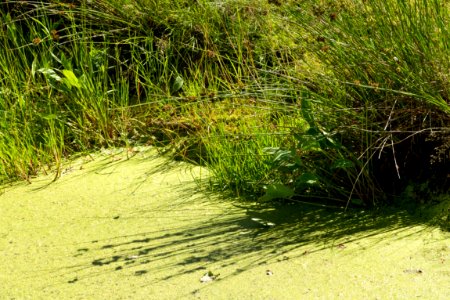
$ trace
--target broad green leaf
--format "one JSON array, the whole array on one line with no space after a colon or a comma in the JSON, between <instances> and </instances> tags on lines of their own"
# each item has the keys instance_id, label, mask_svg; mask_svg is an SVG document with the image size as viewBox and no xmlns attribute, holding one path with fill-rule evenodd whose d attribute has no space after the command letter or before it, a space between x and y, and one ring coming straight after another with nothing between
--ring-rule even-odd
<instances>
[{"instance_id":1,"label":"broad green leaf","mask_svg":"<svg viewBox=\"0 0 450 300\"><path fill-rule=\"evenodd\" d=\"M172 85L171 92L174 93L179 91L182 87L184 83L184 81L182 77L178 76L175 79L174 83Z\"/></svg>"},{"instance_id":2,"label":"broad green leaf","mask_svg":"<svg viewBox=\"0 0 450 300\"><path fill-rule=\"evenodd\" d=\"M67 69L61 71L64 75L66 80L65 81L66 85L68 85L69 89L72 85L78 88L82 87L78 79L75 74L70 70L65 70Z\"/></svg>"},{"instance_id":3,"label":"broad green leaf","mask_svg":"<svg viewBox=\"0 0 450 300\"><path fill-rule=\"evenodd\" d=\"M271 201L271 200L279 198L284 199L290 198L295 194L293 189L290 188L282 184L272 184L268 186L267 185L266 194L259 198L260 201Z\"/></svg>"},{"instance_id":4,"label":"broad green leaf","mask_svg":"<svg viewBox=\"0 0 450 300\"><path fill-rule=\"evenodd\" d=\"M49 77L59 82L63 79L58 75L56 73L52 68L40 68L38 71L38 72L43 74L47 77Z\"/></svg>"}]
</instances>

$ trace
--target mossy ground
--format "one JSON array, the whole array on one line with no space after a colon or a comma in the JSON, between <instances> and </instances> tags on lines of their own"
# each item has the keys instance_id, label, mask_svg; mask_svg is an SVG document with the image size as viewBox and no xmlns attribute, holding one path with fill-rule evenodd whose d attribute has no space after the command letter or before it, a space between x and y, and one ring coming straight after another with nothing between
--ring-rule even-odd
<instances>
[{"instance_id":1,"label":"mossy ground","mask_svg":"<svg viewBox=\"0 0 450 300\"><path fill-rule=\"evenodd\" d=\"M276 207L257 207L228 199L224 201L221 195L208 193L201 185L208 175L206 169L164 159L151 149L138 149L139 151L119 151L87 156L67 165L61 178L53 184L51 175L34 178L31 184L23 183L3 187L3 193L0 197L0 299L317 299L445 299L450 293L450 234L421 222L405 212L341 212L318 207L291 205ZM199 279L209 271L220 276L212 282L202 284Z\"/></svg>"}]
</instances>

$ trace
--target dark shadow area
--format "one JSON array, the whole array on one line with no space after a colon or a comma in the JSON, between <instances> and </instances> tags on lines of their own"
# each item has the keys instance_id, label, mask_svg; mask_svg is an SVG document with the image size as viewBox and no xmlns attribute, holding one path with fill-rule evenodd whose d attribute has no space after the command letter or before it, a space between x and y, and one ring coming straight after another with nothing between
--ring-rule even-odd
<instances>
[{"instance_id":1,"label":"dark shadow area","mask_svg":"<svg viewBox=\"0 0 450 300\"><path fill-rule=\"evenodd\" d=\"M95 240L74 252L74 256L85 256L85 263L64 268L60 270L67 275L74 274L81 270L87 270L87 276L78 276L76 280L81 280L110 272L122 272L131 276L140 276L150 273L162 281L198 271L200 277L213 265L217 268L213 271L221 273L217 266L234 268L234 272L220 275L220 280L246 271L260 265L301 257L329 248L334 248L338 251L345 251L346 245L357 244L362 239L371 238L371 245L375 246L383 241L383 234L392 231L400 232L411 226L427 223L403 210L366 211L356 210L340 211L303 204L287 204L275 206L255 206L249 205L245 208L235 208L223 214L211 214L210 219L199 210L197 220L192 221L188 227L182 221L179 227L173 227L163 231L155 230L143 231L124 236L115 236L105 240ZM169 212L143 210L122 218L146 218L151 222L152 218L171 217ZM185 202L179 209L188 209L189 203ZM365 251L363 246L358 246L358 251ZM192 193L192 189L187 189L184 193ZM192 199L189 201L206 201L199 199ZM218 199L208 199L213 202ZM416 233L423 229L418 228Z\"/></svg>"}]
</instances>

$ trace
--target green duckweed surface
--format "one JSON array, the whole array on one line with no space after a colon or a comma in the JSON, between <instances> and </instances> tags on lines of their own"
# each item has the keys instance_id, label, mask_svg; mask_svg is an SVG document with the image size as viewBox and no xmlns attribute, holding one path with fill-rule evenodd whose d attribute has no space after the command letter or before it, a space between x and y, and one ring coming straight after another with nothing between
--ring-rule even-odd
<instances>
[{"instance_id":1,"label":"green duckweed surface","mask_svg":"<svg viewBox=\"0 0 450 300\"><path fill-rule=\"evenodd\" d=\"M447 299L450 294L450 234L421 223L403 212L388 213L338 212L318 207L291 205L279 207L257 207L250 204L240 208L239 202L206 192L200 179L207 179L207 170L163 158L150 148L144 148L137 152L104 153L83 157L66 166L61 178L54 183L51 175L35 178L31 184L23 183L3 187L0 199L0 299L417 299ZM202 283L200 279L208 272L218 277L211 281Z\"/></svg>"}]
</instances>

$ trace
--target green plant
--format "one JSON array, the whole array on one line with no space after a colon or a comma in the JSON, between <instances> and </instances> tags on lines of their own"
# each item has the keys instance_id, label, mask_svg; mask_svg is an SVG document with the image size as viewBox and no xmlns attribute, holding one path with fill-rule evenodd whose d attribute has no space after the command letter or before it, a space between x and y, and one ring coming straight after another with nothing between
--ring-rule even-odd
<instances>
[{"instance_id":1,"label":"green plant","mask_svg":"<svg viewBox=\"0 0 450 300\"><path fill-rule=\"evenodd\" d=\"M379 186L387 193L400 193L409 180L416 181L426 180L437 170L447 169L429 163L434 150L441 144L431 142L430 134L444 136L448 130L449 112L449 93L450 83L448 79L449 61L449 5L441 1L347 1L338 6L336 1L314 5L310 15L293 11L300 28L308 28L311 50L316 56L307 63L311 65L318 62L324 69L309 73L310 77L305 85L313 100L311 108L320 130L340 137L340 144L346 146L337 151L346 159L354 162L358 170L347 174L353 183L352 194L357 184L369 190L372 198L383 199ZM441 182L445 174L441 174L440 178L432 177ZM373 202L363 198L367 205ZM302 144L297 149L302 151Z\"/></svg>"},{"instance_id":2,"label":"green plant","mask_svg":"<svg viewBox=\"0 0 450 300\"><path fill-rule=\"evenodd\" d=\"M372 205L394 193L400 193L411 182L430 180L430 188L440 185L439 176L446 179L449 111L449 5L442 0L384 1L288 1L284 3L262 1L177 1L129 0L61 1L35 1L5 2L0 4L0 45L4 51L0 51L0 172L4 178L20 178L28 180L37 173L54 167L60 171L62 159L77 152L118 145L127 147L135 143L154 144L171 148L175 157L206 164L215 176L214 187L231 188L237 194L250 193L264 202L282 198L330 201L345 206L362 203ZM432 155L434 160L418 164L410 163Z\"/></svg>"}]
</instances>

